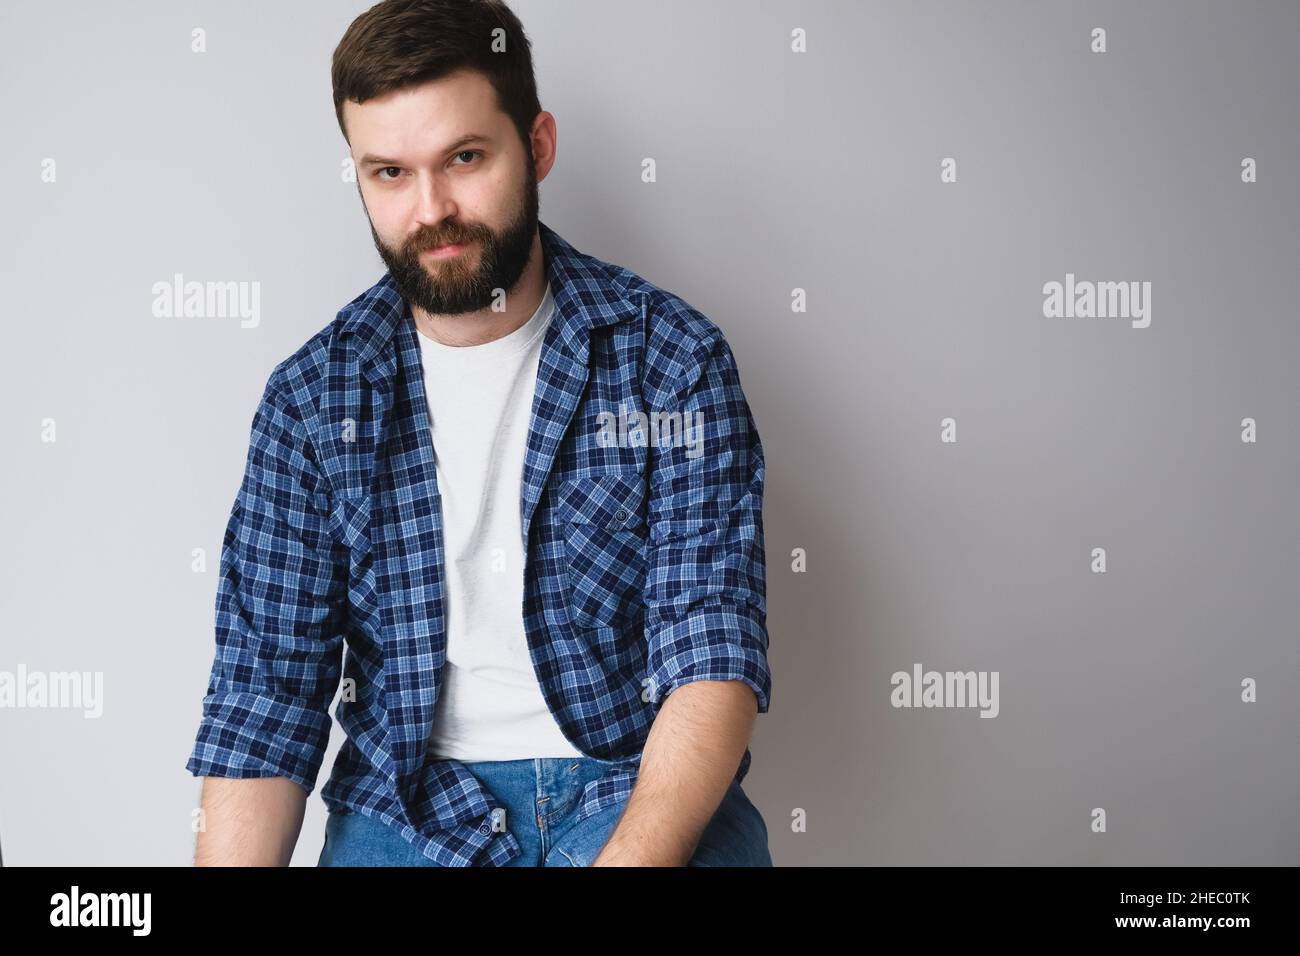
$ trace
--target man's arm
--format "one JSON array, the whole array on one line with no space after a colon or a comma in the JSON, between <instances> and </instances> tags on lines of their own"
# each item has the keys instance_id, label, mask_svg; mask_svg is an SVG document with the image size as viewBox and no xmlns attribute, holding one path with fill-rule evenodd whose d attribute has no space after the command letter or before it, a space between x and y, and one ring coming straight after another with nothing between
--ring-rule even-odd
<instances>
[{"instance_id":1,"label":"man's arm","mask_svg":"<svg viewBox=\"0 0 1300 956\"><path fill-rule=\"evenodd\" d=\"M723 799L749 743L758 708L754 691L742 681L698 681L677 689L664 704L651 729L642 757L637 781L623 814L592 866L685 866L693 855L702 834Z\"/></svg>"},{"instance_id":2,"label":"man's arm","mask_svg":"<svg viewBox=\"0 0 1300 956\"><path fill-rule=\"evenodd\" d=\"M202 803L204 826L196 840L195 866L258 866L287 867L292 857L304 817L307 793L298 783L279 777L236 779L204 777Z\"/></svg>"},{"instance_id":3,"label":"man's arm","mask_svg":"<svg viewBox=\"0 0 1300 956\"><path fill-rule=\"evenodd\" d=\"M342 661L342 612L346 597L346 560L330 529L330 497L305 425L279 376L273 373L254 416L244 479L232 509L223 543L216 606L216 651L202 708L203 715L186 769L203 780L203 826L196 849L196 864L287 865L300 831L307 796L312 792L332 727L328 708L338 686Z\"/></svg>"},{"instance_id":4,"label":"man's arm","mask_svg":"<svg viewBox=\"0 0 1300 956\"><path fill-rule=\"evenodd\" d=\"M701 430L694 441L652 448L648 514L650 536L644 597L650 707L657 708L629 802L599 859L599 864L685 865L738 770L757 714L768 711L771 680L767 659L765 568L762 522L764 458L760 439L741 387L738 369L729 346L720 335L699 347L670 392L651 397L656 411L677 412Z\"/></svg>"}]
</instances>

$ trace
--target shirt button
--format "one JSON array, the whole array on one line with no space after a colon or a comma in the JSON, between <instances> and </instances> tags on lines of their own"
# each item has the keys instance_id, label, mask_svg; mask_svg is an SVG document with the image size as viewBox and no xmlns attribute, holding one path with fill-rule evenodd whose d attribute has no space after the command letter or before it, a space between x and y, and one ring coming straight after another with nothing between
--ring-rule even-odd
<instances>
[{"instance_id":1,"label":"shirt button","mask_svg":"<svg viewBox=\"0 0 1300 956\"><path fill-rule=\"evenodd\" d=\"M619 508L615 513L614 517L617 521L621 522L626 520L628 516L628 512L624 508Z\"/></svg>"}]
</instances>

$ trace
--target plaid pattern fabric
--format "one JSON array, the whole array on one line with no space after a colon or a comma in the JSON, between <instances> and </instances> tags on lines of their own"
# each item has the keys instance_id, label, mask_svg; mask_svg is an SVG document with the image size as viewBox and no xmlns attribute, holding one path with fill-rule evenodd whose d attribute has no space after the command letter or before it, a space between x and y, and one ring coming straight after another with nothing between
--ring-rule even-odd
<instances>
[{"instance_id":1,"label":"plaid pattern fabric","mask_svg":"<svg viewBox=\"0 0 1300 956\"><path fill-rule=\"evenodd\" d=\"M312 792L330 735L330 700L346 736L321 795L327 807L368 814L392 827L428 857L447 866L500 866L520 853L513 835L493 825L494 797L455 759L432 759L426 752L446 651L441 508L418 341L411 313L387 274L272 372L253 419L246 470L225 531L216 604L216 653L188 770L195 775L238 778L283 776ZM542 222L539 226L556 313L544 336L527 445L520 502L526 563L523 624L544 697L565 736L585 754L610 765L583 793L578 818L625 799L633 789L646 736L663 701L676 687L697 680L743 680L767 713L770 695L762 522L763 452L730 349L716 325L680 299L622 268L580 253ZM698 426L698 442L670 429L674 416ZM635 425L637 411L661 425L659 432ZM743 781L752 759L747 748L735 778Z\"/></svg>"}]
</instances>

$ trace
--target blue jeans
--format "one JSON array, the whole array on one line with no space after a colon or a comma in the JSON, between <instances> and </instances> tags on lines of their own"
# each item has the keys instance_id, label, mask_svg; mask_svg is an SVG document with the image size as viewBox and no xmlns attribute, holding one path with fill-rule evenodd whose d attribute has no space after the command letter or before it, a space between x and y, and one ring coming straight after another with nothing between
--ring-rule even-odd
<instances>
[{"instance_id":1,"label":"blue jeans","mask_svg":"<svg viewBox=\"0 0 1300 956\"><path fill-rule=\"evenodd\" d=\"M609 764L583 756L470 762L464 764L507 811L506 826L523 850L508 866L590 866L612 833L627 803L626 799L596 811L580 821L573 822L585 784L604 775ZM702 836L688 866L772 866L765 823L759 810L751 803L738 782L733 780ZM437 866L388 826L359 812L330 811L318 866Z\"/></svg>"}]
</instances>

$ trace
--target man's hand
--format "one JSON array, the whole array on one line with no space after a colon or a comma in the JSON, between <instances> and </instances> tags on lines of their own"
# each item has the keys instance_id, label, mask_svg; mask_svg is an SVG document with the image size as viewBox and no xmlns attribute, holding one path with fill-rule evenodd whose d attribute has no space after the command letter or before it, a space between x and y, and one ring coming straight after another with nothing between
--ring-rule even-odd
<instances>
[{"instance_id":1,"label":"man's hand","mask_svg":"<svg viewBox=\"0 0 1300 956\"><path fill-rule=\"evenodd\" d=\"M303 823L307 794L299 784L282 777L250 778L244 779L205 777L202 792L204 830L197 835L195 866L288 866Z\"/></svg>"}]
</instances>

